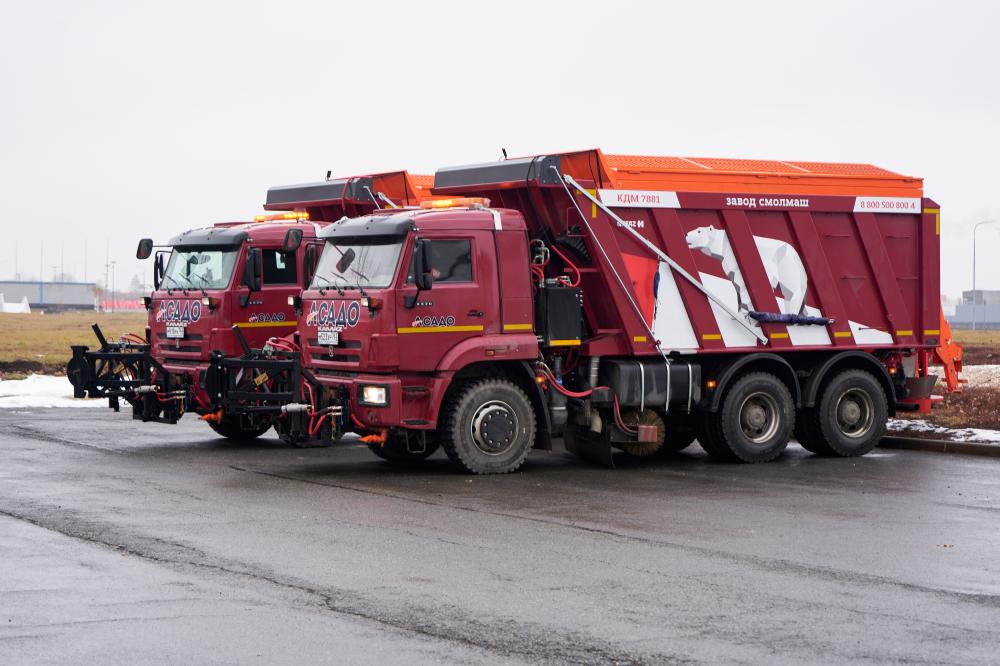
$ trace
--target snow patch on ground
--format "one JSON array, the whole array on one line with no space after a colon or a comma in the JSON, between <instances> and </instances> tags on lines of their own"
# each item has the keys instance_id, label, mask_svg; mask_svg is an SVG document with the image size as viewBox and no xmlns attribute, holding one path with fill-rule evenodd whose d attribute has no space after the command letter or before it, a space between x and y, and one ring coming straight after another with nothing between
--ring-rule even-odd
<instances>
[{"instance_id":1,"label":"snow patch on ground","mask_svg":"<svg viewBox=\"0 0 1000 666\"><path fill-rule=\"evenodd\" d=\"M960 378L967 380L966 387L1000 388L1000 365L967 365L959 374ZM929 374L943 375L943 368L932 366L929 370Z\"/></svg>"},{"instance_id":2,"label":"snow patch on ground","mask_svg":"<svg viewBox=\"0 0 1000 666\"><path fill-rule=\"evenodd\" d=\"M66 377L57 377L34 374L23 380L0 380L0 408L81 407L102 407L108 403L103 399L74 399L72 386Z\"/></svg>"},{"instance_id":3,"label":"snow patch on ground","mask_svg":"<svg viewBox=\"0 0 1000 666\"><path fill-rule=\"evenodd\" d=\"M1000 431L975 428L954 429L934 425L923 419L888 419L888 429L890 435L905 435L909 433L925 433L932 434L939 439L958 442L972 442L995 443L1000 444Z\"/></svg>"}]
</instances>

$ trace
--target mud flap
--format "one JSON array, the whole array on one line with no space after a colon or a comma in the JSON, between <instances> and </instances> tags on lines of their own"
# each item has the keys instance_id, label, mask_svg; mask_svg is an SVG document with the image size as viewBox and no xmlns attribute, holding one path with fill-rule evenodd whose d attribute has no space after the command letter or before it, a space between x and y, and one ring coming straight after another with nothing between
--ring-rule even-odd
<instances>
[{"instance_id":1,"label":"mud flap","mask_svg":"<svg viewBox=\"0 0 1000 666\"><path fill-rule=\"evenodd\" d=\"M567 451L589 462L613 469L615 468L611 445L608 439L589 430L572 425L567 425L564 431L564 443Z\"/></svg>"}]
</instances>

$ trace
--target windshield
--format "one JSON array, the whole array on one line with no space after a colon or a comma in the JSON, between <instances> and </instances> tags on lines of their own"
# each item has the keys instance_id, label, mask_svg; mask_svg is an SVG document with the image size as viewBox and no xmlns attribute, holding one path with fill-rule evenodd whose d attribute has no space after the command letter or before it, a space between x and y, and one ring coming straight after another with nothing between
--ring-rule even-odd
<instances>
[{"instance_id":1,"label":"windshield","mask_svg":"<svg viewBox=\"0 0 1000 666\"><path fill-rule=\"evenodd\" d=\"M374 238L337 239L329 240L323 250L311 287L315 289L354 287L371 288L384 288L390 285L394 276L403 244L403 238L398 237Z\"/></svg>"},{"instance_id":2,"label":"windshield","mask_svg":"<svg viewBox=\"0 0 1000 666\"><path fill-rule=\"evenodd\" d=\"M222 249L175 249L170 256L161 284L164 289L222 289L228 286L239 251L237 247Z\"/></svg>"}]
</instances>

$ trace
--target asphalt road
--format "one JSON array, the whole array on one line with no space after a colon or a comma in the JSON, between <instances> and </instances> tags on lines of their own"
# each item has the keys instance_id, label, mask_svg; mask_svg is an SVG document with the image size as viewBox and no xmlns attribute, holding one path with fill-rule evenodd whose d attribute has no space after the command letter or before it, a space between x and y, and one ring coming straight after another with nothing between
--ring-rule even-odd
<instances>
[{"instance_id":1,"label":"asphalt road","mask_svg":"<svg viewBox=\"0 0 1000 666\"><path fill-rule=\"evenodd\" d=\"M534 453L520 473L498 477L463 477L438 455L418 469L393 469L356 444L307 450L287 449L271 437L249 447L233 446L193 419L176 426L142 424L102 410L0 411L0 664L25 663L427 663L608 662L629 663L840 663L1000 663L1000 460L884 449L858 460L815 459L794 445L778 462L754 466L714 464L697 448L664 461L609 470L589 466L564 453Z\"/></svg>"}]
</instances>

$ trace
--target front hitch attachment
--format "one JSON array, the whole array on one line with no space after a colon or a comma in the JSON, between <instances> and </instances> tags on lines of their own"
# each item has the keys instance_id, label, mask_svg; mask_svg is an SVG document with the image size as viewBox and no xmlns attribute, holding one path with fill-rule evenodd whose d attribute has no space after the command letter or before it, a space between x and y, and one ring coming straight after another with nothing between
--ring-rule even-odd
<instances>
[{"instance_id":1,"label":"front hitch attachment","mask_svg":"<svg viewBox=\"0 0 1000 666\"><path fill-rule=\"evenodd\" d=\"M186 390L165 390L171 385L169 373L151 356L149 344L123 339L118 342L109 342L96 322L92 328L100 346L98 351L90 351L87 345L71 345L72 356L67 365L67 377L73 386L75 398L108 398L110 408L118 412L122 398L133 407L133 418L145 421L149 420L175 423L183 413L189 397Z\"/></svg>"}]
</instances>

